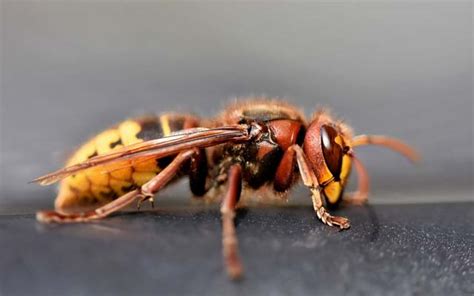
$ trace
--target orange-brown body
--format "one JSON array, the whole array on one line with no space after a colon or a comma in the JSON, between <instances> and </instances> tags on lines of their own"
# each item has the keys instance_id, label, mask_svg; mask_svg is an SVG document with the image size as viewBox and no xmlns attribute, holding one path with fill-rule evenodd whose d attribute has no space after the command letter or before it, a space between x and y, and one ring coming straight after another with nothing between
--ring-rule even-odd
<instances>
[{"instance_id":1,"label":"orange-brown body","mask_svg":"<svg viewBox=\"0 0 474 296\"><path fill-rule=\"evenodd\" d=\"M356 204L366 202L369 186L368 176L365 169L355 156L354 147L370 144L382 145L399 152L415 161L418 157L416 152L398 140L382 136L353 136L350 128L342 122L334 119L325 111L318 111L308 122L298 109L284 102L261 99L255 99L231 105L214 119L205 120L189 115L167 114L128 120L97 135L76 151L64 168L36 179L43 186L61 180L60 189L55 205L57 211L42 211L37 213L38 221L59 223L86 222L103 218L137 201L153 200L154 195L177 178L184 176L189 178L191 191L196 196L202 196L213 188L227 188L221 204L224 261L229 275L237 279L242 273L242 267L239 259L234 225L235 211L243 188L251 191L264 188L273 193L287 192L299 178L310 191L314 210L319 219L327 225L347 229L351 226L348 218L331 215L326 209L339 205L353 164L359 176L358 191L345 200Z\"/></svg>"},{"instance_id":2,"label":"orange-brown body","mask_svg":"<svg viewBox=\"0 0 474 296\"><path fill-rule=\"evenodd\" d=\"M63 179L60 184L59 193L55 202L56 209L63 212L80 211L101 206L132 190L141 186L158 174L169 162L165 159L158 161L154 158L143 161L135 162L130 166L119 162L112 165L108 165L107 170L91 168ZM100 133L81 146L66 163L67 167L79 163L98 155L103 155L117 149L148 140L167 136L176 131L197 127L199 123L199 119L191 115L182 115L170 113L157 116L148 116L140 118L127 120L114 127Z\"/></svg>"},{"instance_id":3,"label":"orange-brown body","mask_svg":"<svg viewBox=\"0 0 474 296\"><path fill-rule=\"evenodd\" d=\"M145 141L165 137L186 129L201 127L208 128L254 122L261 123L268 131L265 138L247 143L219 145L205 149L207 165L205 175L200 182L206 182L200 195L210 188L220 187L227 179L227 171L230 165L236 162L241 162L245 188L253 190L265 188L267 192L284 193L294 184L298 177L295 173L295 159L290 152L285 154L289 147L295 144L302 145L305 134L311 138L311 134L306 133L307 123L302 112L293 106L282 102L263 100L251 100L231 105L215 118L210 120L203 120L191 115L183 115L171 113L127 120L110 129L101 132L78 149L66 165L70 166L124 147ZM56 210L63 212L74 212L92 209L112 201L120 196L142 186L164 169L174 156L163 159L152 158L135 162L131 165L121 162L108 165L106 169L102 167L85 170L66 178L61 182L58 196L55 203ZM318 166L317 177L327 183L324 189L328 204L338 204L350 170L350 156L344 156L344 165L342 177L335 181L331 180L331 173L327 167L322 156L312 153L308 158L313 165ZM326 112L314 116L325 116L329 122L330 117ZM188 174L188 167L184 167L180 175ZM345 127L345 133L351 132Z\"/></svg>"}]
</instances>

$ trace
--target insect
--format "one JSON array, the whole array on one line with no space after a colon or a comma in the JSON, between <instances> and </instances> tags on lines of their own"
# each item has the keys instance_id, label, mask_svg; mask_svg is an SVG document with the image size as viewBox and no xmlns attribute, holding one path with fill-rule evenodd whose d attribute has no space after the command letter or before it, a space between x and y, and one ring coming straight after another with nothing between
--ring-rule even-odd
<instances>
[{"instance_id":1,"label":"insect","mask_svg":"<svg viewBox=\"0 0 474 296\"><path fill-rule=\"evenodd\" d=\"M225 189L221 203L223 257L226 269L231 278L238 278L243 274L234 222L235 212L243 188L249 191L266 190L274 194L283 196L300 180L310 190L315 213L323 223L343 229L350 228L348 218L331 215L328 211L341 203L360 204L366 202L369 188L369 179L365 168L355 155L354 148L365 145L382 145L398 152L413 161L418 160L418 154L410 147L398 140L384 136L370 135L353 136L351 128L341 121L336 120L325 110L317 111L308 122L297 108L282 101L260 98L234 103L213 119L202 119L192 115L171 113L128 120L99 134L79 148L62 169L38 178L32 181L46 186L61 180L59 192L55 202L55 210L37 212L37 220L47 223L87 222L103 218L135 202L139 205L145 201L153 202L155 194L172 182L186 175L189 179L191 192L197 197L202 197L214 190ZM358 174L358 189L355 193L344 195L344 190L353 164Z\"/></svg>"}]
</instances>

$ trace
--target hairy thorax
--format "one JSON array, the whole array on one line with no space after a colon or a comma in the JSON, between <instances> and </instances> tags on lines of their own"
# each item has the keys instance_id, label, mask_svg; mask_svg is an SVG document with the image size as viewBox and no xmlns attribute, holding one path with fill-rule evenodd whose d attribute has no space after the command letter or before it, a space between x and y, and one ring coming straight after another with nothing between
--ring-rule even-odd
<instances>
[{"instance_id":1,"label":"hairy thorax","mask_svg":"<svg viewBox=\"0 0 474 296\"><path fill-rule=\"evenodd\" d=\"M302 114L295 108L280 102L254 100L243 104L233 104L214 120L213 126L239 124L256 124L260 126L261 132L259 136L255 141L239 144L229 143L207 149L211 187L219 187L227 181L227 172L230 166L237 163L241 165L244 189L260 196L278 196L279 200L285 190L274 190L273 182L278 168L285 152L291 145L302 142L305 128L305 122Z\"/></svg>"}]
</instances>

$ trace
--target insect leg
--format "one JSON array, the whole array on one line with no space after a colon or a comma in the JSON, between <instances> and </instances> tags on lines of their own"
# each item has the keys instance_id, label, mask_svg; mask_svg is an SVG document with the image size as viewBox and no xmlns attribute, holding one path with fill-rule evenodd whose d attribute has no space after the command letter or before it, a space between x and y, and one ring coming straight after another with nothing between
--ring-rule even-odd
<instances>
[{"instance_id":1,"label":"insect leg","mask_svg":"<svg viewBox=\"0 0 474 296\"><path fill-rule=\"evenodd\" d=\"M208 166L207 162L206 153L204 149L199 149L194 155L191 160L189 174L189 178L190 188L192 192L195 196L200 197L204 195L208 190L206 186L206 181L208 173Z\"/></svg>"},{"instance_id":2,"label":"insect leg","mask_svg":"<svg viewBox=\"0 0 474 296\"><path fill-rule=\"evenodd\" d=\"M277 168L275 175L274 185L274 189L279 192L283 192L289 189L294 181L296 161L296 152L291 145L285 152L280 163Z\"/></svg>"},{"instance_id":3,"label":"insect leg","mask_svg":"<svg viewBox=\"0 0 474 296\"><path fill-rule=\"evenodd\" d=\"M224 263L228 274L233 280L241 277L243 270L238 251L238 243L235 231L235 226L234 221L235 215L235 208L240 196L242 183L241 176L241 167L239 164L235 164L229 169L228 184L228 190L222 202L220 210L222 217L222 231L223 255Z\"/></svg>"},{"instance_id":4,"label":"insect leg","mask_svg":"<svg viewBox=\"0 0 474 296\"><path fill-rule=\"evenodd\" d=\"M135 201L140 194L140 190L136 189L123 195L122 196L107 204L94 210L84 212L76 213L62 213L54 210L48 211L43 211L37 212L36 217L37 220L44 223L53 223L51 222L61 223L87 222L93 220L103 218L112 213L120 209L125 207Z\"/></svg>"},{"instance_id":5,"label":"insect leg","mask_svg":"<svg viewBox=\"0 0 474 296\"><path fill-rule=\"evenodd\" d=\"M294 144L293 148L296 152L297 161L299 169L304 185L310 189L312 193L312 197L313 207L319 219L324 223L330 226L337 226L342 229L346 229L350 227L350 224L348 219L344 217L334 216L330 215L324 207L321 196L320 189L317 179L310 167L302 149L298 146Z\"/></svg>"},{"instance_id":6,"label":"insect leg","mask_svg":"<svg viewBox=\"0 0 474 296\"><path fill-rule=\"evenodd\" d=\"M80 213L71 213L65 214L55 211L44 211L38 212L36 216L38 221L46 223L56 222L57 223L63 223L86 222L103 218L127 206L138 199L146 199L154 194L158 191L172 179L183 163L187 160L194 154L194 150L189 150L180 153L176 157L170 164L151 180L146 183L139 189L137 189L125 194L113 201L105 205L94 210Z\"/></svg>"},{"instance_id":7,"label":"insect leg","mask_svg":"<svg viewBox=\"0 0 474 296\"><path fill-rule=\"evenodd\" d=\"M179 153L168 166L164 169L155 177L146 183L141 187L140 197L138 201L138 209L141 202L149 199L153 199L153 196L175 177L177 172L179 171L183 163L190 159L194 155L198 152L197 148Z\"/></svg>"},{"instance_id":8,"label":"insect leg","mask_svg":"<svg viewBox=\"0 0 474 296\"><path fill-rule=\"evenodd\" d=\"M354 165L358 175L358 187L357 191L352 193L348 193L344 198L342 202L345 204L361 205L366 203L368 198L369 188L369 176L365 167L359 159L353 155L351 155Z\"/></svg>"}]
</instances>

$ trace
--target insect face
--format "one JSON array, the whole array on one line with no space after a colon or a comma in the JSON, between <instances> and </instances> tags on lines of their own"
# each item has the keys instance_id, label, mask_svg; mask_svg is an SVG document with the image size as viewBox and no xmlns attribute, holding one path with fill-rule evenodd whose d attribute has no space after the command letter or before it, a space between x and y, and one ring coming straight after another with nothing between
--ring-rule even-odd
<instances>
[{"instance_id":1,"label":"insect face","mask_svg":"<svg viewBox=\"0 0 474 296\"><path fill-rule=\"evenodd\" d=\"M350 132L343 124L334 122L327 114L320 114L311 122L306 135L303 148L318 181L325 202L328 206L335 205L340 201L351 170L351 158L349 154L351 150L350 144L351 140Z\"/></svg>"}]
</instances>

